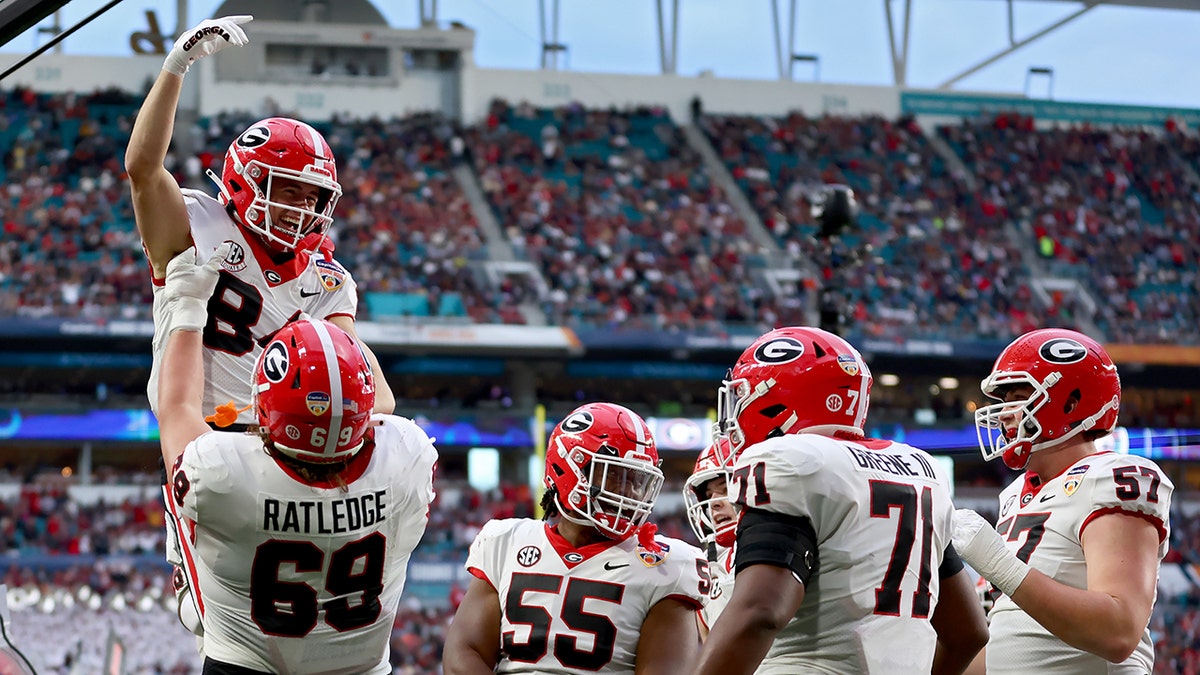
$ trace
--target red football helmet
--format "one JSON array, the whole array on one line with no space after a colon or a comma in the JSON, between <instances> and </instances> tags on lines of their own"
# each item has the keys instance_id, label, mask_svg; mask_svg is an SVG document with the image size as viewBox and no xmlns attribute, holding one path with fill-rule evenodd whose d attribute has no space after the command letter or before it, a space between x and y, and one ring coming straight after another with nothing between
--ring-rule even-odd
<instances>
[{"instance_id":1,"label":"red football helmet","mask_svg":"<svg viewBox=\"0 0 1200 675\"><path fill-rule=\"evenodd\" d=\"M375 387L371 369L364 353L356 340L334 324L320 320L301 320L287 325L277 333L260 355L255 366L255 407L260 426L267 430L270 439L276 448L288 456L310 463L325 463L345 460L362 448L375 400Z\"/></svg>"},{"instance_id":2,"label":"red football helmet","mask_svg":"<svg viewBox=\"0 0 1200 675\"><path fill-rule=\"evenodd\" d=\"M841 432L861 436L868 411L872 377L869 369L856 349L837 335L813 327L784 327L765 333L747 348L730 371L718 392L718 429L731 443L730 463L746 447L778 435L805 432L831 434Z\"/></svg>"},{"instance_id":3,"label":"red football helmet","mask_svg":"<svg viewBox=\"0 0 1200 675\"><path fill-rule=\"evenodd\" d=\"M333 210L342 193L337 177L336 166L332 151L322 135L306 123L287 118L269 118L253 124L232 142L226 154L220 183L222 205L232 204L242 226L258 234L268 245L281 250L293 250L306 235L325 232L331 224ZM272 201L275 182L280 177L316 186L319 192L315 207L311 210L303 206ZM282 208L286 214L280 222L273 222L269 207Z\"/></svg>"},{"instance_id":4,"label":"red football helmet","mask_svg":"<svg viewBox=\"0 0 1200 675\"><path fill-rule=\"evenodd\" d=\"M648 519L664 480L654 439L645 421L638 415L625 407L610 403L589 403L576 409L556 426L548 441L544 486L556 488L556 503L561 516L573 522L594 526L610 538L623 539L634 533Z\"/></svg>"},{"instance_id":5,"label":"red football helmet","mask_svg":"<svg viewBox=\"0 0 1200 675\"><path fill-rule=\"evenodd\" d=\"M1002 402L978 408L975 414L978 438L984 458L990 460L1001 455L1006 465L1015 470L1024 469L1032 453L1047 448L1058 446L1082 432L1092 430L1111 433L1117 424L1121 393L1120 381L1116 366L1100 344L1079 332L1063 329L1043 329L1030 332L1016 339L998 356L991 373L980 383L983 394ZM1026 384L1033 389L1030 398L1004 402L1008 389ZM1070 408L1071 399L1077 399L1077 403Z\"/></svg>"},{"instance_id":6,"label":"red football helmet","mask_svg":"<svg viewBox=\"0 0 1200 675\"><path fill-rule=\"evenodd\" d=\"M701 543L706 546L713 543L725 548L732 547L736 538L737 518L732 518L718 524L712 510L713 506L720 502L728 502L728 496L709 497L706 487L710 481L719 480L723 486L727 483L732 463L730 441L723 436L718 438L699 455L692 474L687 480L683 492L687 515L692 528Z\"/></svg>"}]
</instances>

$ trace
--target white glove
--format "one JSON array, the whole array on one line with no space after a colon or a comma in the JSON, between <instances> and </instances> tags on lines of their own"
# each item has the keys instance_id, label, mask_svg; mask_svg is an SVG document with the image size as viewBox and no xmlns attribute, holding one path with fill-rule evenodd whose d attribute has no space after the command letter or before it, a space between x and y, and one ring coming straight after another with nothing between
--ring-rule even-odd
<instances>
[{"instance_id":1,"label":"white glove","mask_svg":"<svg viewBox=\"0 0 1200 675\"><path fill-rule=\"evenodd\" d=\"M163 293L167 316L164 337L177 330L202 330L207 322L207 305L217 283L221 263L226 259L232 246L231 242L225 242L215 250L204 266L196 264L196 251L194 247L190 247L173 258L167 265Z\"/></svg>"},{"instance_id":2,"label":"white glove","mask_svg":"<svg viewBox=\"0 0 1200 675\"><path fill-rule=\"evenodd\" d=\"M240 26L254 19L251 15L237 15L233 16L205 20L179 37L164 61L163 70L182 76L186 73L190 65L199 59L217 52L232 44L238 46L246 45L249 40Z\"/></svg>"},{"instance_id":3,"label":"white glove","mask_svg":"<svg viewBox=\"0 0 1200 675\"><path fill-rule=\"evenodd\" d=\"M1003 539L983 517L969 509L959 509L954 512L952 542L954 547L962 559L1003 593L1009 596L1017 589L1030 571L1030 567L1009 551Z\"/></svg>"}]
</instances>

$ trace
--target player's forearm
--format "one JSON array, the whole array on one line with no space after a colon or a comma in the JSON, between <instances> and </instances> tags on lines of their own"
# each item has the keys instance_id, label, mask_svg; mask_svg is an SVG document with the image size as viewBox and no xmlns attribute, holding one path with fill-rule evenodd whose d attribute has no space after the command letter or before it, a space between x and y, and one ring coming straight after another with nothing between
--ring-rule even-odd
<instances>
[{"instance_id":1,"label":"player's forearm","mask_svg":"<svg viewBox=\"0 0 1200 675\"><path fill-rule=\"evenodd\" d=\"M749 675L755 671L769 650L776 636L786 623L786 618L781 622L769 613L746 608L735 607L731 604L712 628L704 645L696 671L697 675Z\"/></svg>"},{"instance_id":2,"label":"player's forearm","mask_svg":"<svg viewBox=\"0 0 1200 675\"><path fill-rule=\"evenodd\" d=\"M177 330L168 336L163 359L159 388L158 412L162 450L166 466L172 466L175 459L191 441L209 430L204 420L202 409L203 388L205 380L202 351L202 337L200 332L192 330Z\"/></svg>"},{"instance_id":3,"label":"player's forearm","mask_svg":"<svg viewBox=\"0 0 1200 675\"><path fill-rule=\"evenodd\" d=\"M981 651L974 644L965 646L939 640L935 649L935 653L931 675L962 675Z\"/></svg>"},{"instance_id":4,"label":"player's forearm","mask_svg":"<svg viewBox=\"0 0 1200 675\"><path fill-rule=\"evenodd\" d=\"M487 664L482 655L473 649L462 647L455 647L448 644L444 650L443 659L443 675L492 675L495 667Z\"/></svg>"},{"instance_id":5,"label":"player's forearm","mask_svg":"<svg viewBox=\"0 0 1200 675\"><path fill-rule=\"evenodd\" d=\"M138 113L132 130L125 157L125 167L131 181L135 183L149 176L154 172L162 171L164 162L172 137L177 106L182 87L183 77L165 71L161 71Z\"/></svg>"},{"instance_id":6,"label":"player's forearm","mask_svg":"<svg viewBox=\"0 0 1200 675\"><path fill-rule=\"evenodd\" d=\"M1106 593L1075 588L1060 583L1034 568L1012 595L1012 600L1042 626L1068 645L1097 655L1117 664L1129 657L1136 648L1150 616L1134 616L1139 613L1120 599Z\"/></svg>"}]
</instances>

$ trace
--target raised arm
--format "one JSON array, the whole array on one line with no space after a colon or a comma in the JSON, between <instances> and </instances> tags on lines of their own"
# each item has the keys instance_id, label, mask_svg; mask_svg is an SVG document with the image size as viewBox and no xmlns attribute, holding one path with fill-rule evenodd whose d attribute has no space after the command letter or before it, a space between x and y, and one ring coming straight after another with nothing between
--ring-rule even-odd
<instances>
[{"instance_id":1,"label":"raised arm","mask_svg":"<svg viewBox=\"0 0 1200 675\"><path fill-rule=\"evenodd\" d=\"M192 62L232 44L241 46L248 41L239 25L250 21L250 16L234 16L203 22L180 37L167 57L162 70L137 115L125 157L125 166L130 183L136 223L156 278L163 278L168 261L191 245L189 222L180 188L164 164L174 129L174 120L185 73Z\"/></svg>"},{"instance_id":2,"label":"raised arm","mask_svg":"<svg viewBox=\"0 0 1200 675\"><path fill-rule=\"evenodd\" d=\"M182 76L162 70L136 117L125 158L125 166L129 179L136 224L156 278L164 277L166 263L191 245L188 217L180 187L164 165L173 130L175 112L183 81Z\"/></svg>"}]
</instances>

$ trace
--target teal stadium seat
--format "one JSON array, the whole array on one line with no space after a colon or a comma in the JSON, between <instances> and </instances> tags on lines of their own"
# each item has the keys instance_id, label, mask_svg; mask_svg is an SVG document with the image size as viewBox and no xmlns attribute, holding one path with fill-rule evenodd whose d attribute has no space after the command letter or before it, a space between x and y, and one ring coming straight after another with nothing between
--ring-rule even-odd
<instances>
[{"instance_id":1,"label":"teal stadium seat","mask_svg":"<svg viewBox=\"0 0 1200 675\"><path fill-rule=\"evenodd\" d=\"M448 292L443 294L439 301L437 314L440 316L451 316L456 317L467 316L467 312L461 296L459 293Z\"/></svg>"},{"instance_id":2,"label":"teal stadium seat","mask_svg":"<svg viewBox=\"0 0 1200 675\"><path fill-rule=\"evenodd\" d=\"M375 318L414 316L423 317L431 315L428 297L422 294L404 293L370 292L365 294L365 300L370 314Z\"/></svg>"}]
</instances>

